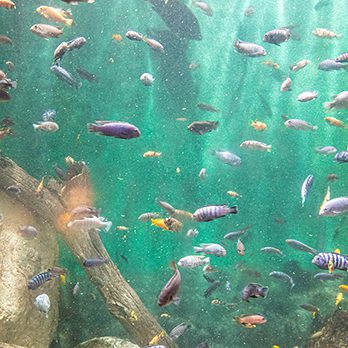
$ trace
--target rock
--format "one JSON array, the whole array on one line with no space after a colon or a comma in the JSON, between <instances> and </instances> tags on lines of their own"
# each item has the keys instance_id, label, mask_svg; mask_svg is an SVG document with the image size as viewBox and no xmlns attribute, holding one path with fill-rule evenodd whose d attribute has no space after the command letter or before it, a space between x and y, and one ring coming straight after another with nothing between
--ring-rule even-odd
<instances>
[{"instance_id":1,"label":"rock","mask_svg":"<svg viewBox=\"0 0 348 348\"><path fill-rule=\"evenodd\" d=\"M348 347L347 327L348 315L348 311L336 311L329 319L322 328L316 331L312 336L314 336L309 342L306 348L323 348L325 347L344 348Z\"/></svg>"},{"instance_id":2,"label":"rock","mask_svg":"<svg viewBox=\"0 0 348 348\"><path fill-rule=\"evenodd\" d=\"M79 344L74 348L139 348L139 346L134 344L129 341L125 340L115 337L100 337L98 338L94 338L85 342Z\"/></svg>"}]
</instances>

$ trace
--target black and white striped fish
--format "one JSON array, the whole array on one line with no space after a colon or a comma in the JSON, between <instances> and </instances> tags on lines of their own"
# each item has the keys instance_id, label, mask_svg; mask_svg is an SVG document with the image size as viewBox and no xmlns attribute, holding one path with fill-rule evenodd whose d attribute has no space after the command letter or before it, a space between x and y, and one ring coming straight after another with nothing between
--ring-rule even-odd
<instances>
[{"instance_id":1,"label":"black and white striped fish","mask_svg":"<svg viewBox=\"0 0 348 348\"><path fill-rule=\"evenodd\" d=\"M52 279L53 276L51 271L45 271L34 276L29 280L28 284L28 288L32 290L34 290L38 288L42 285L48 281Z\"/></svg>"},{"instance_id":2,"label":"black and white striped fish","mask_svg":"<svg viewBox=\"0 0 348 348\"><path fill-rule=\"evenodd\" d=\"M342 152L338 152L335 156L334 159L335 161L340 163L344 163L348 162L348 151L340 151Z\"/></svg>"},{"instance_id":3,"label":"black and white striped fish","mask_svg":"<svg viewBox=\"0 0 348 348\"><path fill-rule=\"evenodd\" d=\"M336 58L335 61L338 62L342 62L340 63L347 62L348 62L348 52L344 52L346 53L343 53Z\"/></svg>"},{"instance_id":4,"label":"black and white striped fish","mask_svg":"<svg viewBox=\"0 0 348 348\"><path fill-rule=\"evenodd\" d=\"M312 259L312 263L316 265L318 268L323 269L328 269L328 264L329 266L330 261L332 261L333 267L334 269L345 270L345 272L348 268L348 261L347 256L345 256L340 254L327 252L323 252L318 254Z\"/></svg>"},{"instance_id":5,"label":"black and white striped fish","mask_svg":"<svg viewBox=\"0 0 348 348\"><path fill-rule=\"evenodd\" d=\"M209 205L196 210L193 216L194 219L199 222L206 222L211 221L218 218L226 216L228 214L237 214L238 212L237 206L228 207L227 205Z\"/></svg>"},{"instance_id":6,"label":"black and white striped fish","mask_svg":"<svg viewBox=\"0 0 348 348\"><path fill-rule=\"evenodd\" d=\"M278 45L278 47L281 43L286 42L291 38L291 31L289 27L283 27L281 28L275 29L268 32L264 34L263 41L265 42L269 42L267 43Z\"/></svg>"}]
</instances>

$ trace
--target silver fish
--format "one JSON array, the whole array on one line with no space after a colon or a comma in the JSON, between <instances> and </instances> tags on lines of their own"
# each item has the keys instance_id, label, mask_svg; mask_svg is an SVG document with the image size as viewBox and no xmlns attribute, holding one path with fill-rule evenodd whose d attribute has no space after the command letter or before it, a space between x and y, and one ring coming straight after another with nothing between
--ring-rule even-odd
<instances>
[{"instance_id":1,"label":"silver fish","mask_svg":"<svg viewBox=\"0 0 348 348\"><path fill-rule=\"evenodd\" d=\"M65 69L62 67L57 65L53 65L50 69L59 79L65 82L75 89L77 89L81 88L82 84L82 83L74 79L72 75Z\"/></svg>"},{"instance_id":2,"label":"silver fish","mask_svg":"<svg viewBox=\"0 0 348 348\"><path fill-rule=\"evenodd\" d=\"M213 155L214 155L222 162L229 165L234 166L239 166L241 163L241 158L235 154L231 152L227 151L213 151Z\"/></svg>"},{"instance_id":3,"label":"silver fish","mask_svg":"<svg viewBox=\"0 0 348 348\"><path fill-rule=\"evenodd\" d=\"M157 203L165 210L171 215L175 214L175 208L171 205L168 203L164 201L157 200Z\"/></svg>"},{"instance_id":4,"label":"silver fish","mask_svg":"<svg viewBox=\"0 0 348 348\"><path fill-rule=\"evenodd\" d=\"M298 119L289 119L285 121L284 125L290 129L299 130L308 130L315 131L319 128L316 126L314 126L308 122Z\"/></svg>"},{"instance_id":5,"label":"silver fish","mask_svg":"<svg viewBox=\"0 0 348 348\"><path fill-rule=\"evenodd\" d=\"M329 109L335 108L336 109L348 109L348 91L343 91L335 96L333 100L334 101L324 103L324 108Z\"/></svg>"},{"instance_id":6,"label":"silver fish","mask_svg":"<svg viewBox=\"0 0 348 348\"><path fill-rule=\"evenodd\" d=\"M315 280L316 279L324 281L331 281L340 279L344 278L344 275L335 273L327 273L321 272L314 275Z\"/></svg>"},{"instance_id":7,"label":"silver fish","mask_svg":"<svg viewBox=\"0 0 348 348\"><path fill-rule=\"evenodd\" d=\"M243 41L239 39L238 39L234 42L234 46L237 51L238 52L244 55L251 57L256 57L265 56L267 53L265 49L261 46L253 43Z\"/></svg>"},{"instance_id":8,"label":"silver fish","mask_svg":"<svg viewBox=\"0 0 348 348\"><path fill-rule=\"evenodd\" d=\"M194 252L198 253L200 252L206 254L213 255L219 257L227 256L226 255L226 250L221 245L212 243L208 243L206 244L200 244L200 247L194 247Z\"/></svg>"},{"instance_id":9,"label":"silver fish","mask_svg":"<svg viewBox=\"0 0 348 348\"><path fill-rule=\"evenodd\" d=\"M199 233L197 229L189 229L186 234L187 237L192 238L196 237Z\"/></svg>"},{"instance_id":10,"label":"silver fish","mask_svg":"<svg viewBox=\"0 0 348 348\"><path fill-rule=\"evenodd\" d=\"M237 206L228 207L228 205L210 205L198 209L194 212L193 217L196 221L201 222L208 222L213 220L219 218L226 216L228 214L237 214L238 210Z\"/></svg>"},{"instance_id":11,"label":"silver fish","mask_svg":"<svg viewBox=\"0 0 348 348\"><path fill-rule=\"evenodd\" d=\"M32 226L22 226L20 227L19 228L19 234L23 237L28 239L32 239L36 237L38 234L38 232L36 228Z\"/></svg>"},{"instance_id":12,"label":"silver fish","mask_svg":"<svg viewBox=\"0 0 348 348\"><path fill-rule=\"evenodd\" d=\"M83 266L88 268L95 267L102 265L109 262L110 261L106 258L90 258L92 259L87 259L83 262Z\"/></svg>"},{"instance_id":13,"label":"silver fish","mask_svg":"<svg viewBox=\"0 0 348 348\"><path fill-rule=\"evenodd\" d=\"M169 334L170 337L174 340L178 339L179 337L185 333L185 331L191 327L191 324L183 322L183 323L180 324L173 329L172 330Z\"/></svg>"},{"instance_id":14,"label":"silver fish","mask_svg":"<svg viewBox=\"0 0 348 348\"><path fill-rule=\"evenodd\" d=\"M260 251L271 254L275 254L279 255L284 256L284 255L281 250L273 247L263 247L265 248L261 248Z\"/></svg>"},{"instance_id":15,"label":"silver fish","mask_svg":"<svg viewBox=\"0 0 348 348\"><path fill-rule=\"evenodd\" d=\"M159 42L154 39L146 38L147 37L143 38L143 41L154 50L163 53L165 52L163 45Z\"/></svg>"},{"instance_id":16,"label":"silver fish","mask_svg":"<svg viewBox=\"0 0 348 348\"><path fill-rule=\"evenodd\" d=\"M211 17L212 15L213 17L213 11L209 4L203 1L199 1L196 0L192 1L192 4L202 10L204 14Z\"/></svg>"},{"instance_id":17,"label":"silver fish","mask_svg":"<svg viewBox=\"0 0 348 348\"><path fill-rule=\"evenodd\" d=\"M281 43L286 42L291 38L291 31L289 27L283 27L281 28L275 29L268 32L264 35L263 40L265 42L273 44L280 46Z\"/></svg>"},{"instance_id":18,"label":"silver fish","mask_svg":"<svg viewBox=\"0 0 348 348\"><path fill-rule=\"evenodd\" d=\"M70 221L67 225L68 228L75 231L84 231L86 232L90 230L95 229L99 230L102 229L106 231L107 232L109 231L112 225L112 221L105 221L105 218L101 217L93 216L91 217L85 217L81 219Z\"/></svg>"},{"instance_id":19,"label":"silver fish","mask_svg":"<svg viewBox=\"0 0 348 348\"><path fill-rule=\"evenodd\" d=\"M319 63L318 68L319 70L328 71L335 71L345 69L343 70L348 70L348 64L343 64L345 63L338 62L334 59L327 59Z\"/></svg>"},{"instance_id":20,"label":"silver fish","mask_svg":"<svg viewBox=\"0 0 348 348\"><path fill-rule=\"evenodd\" d=\"M308 195L309 191L311 188L312 187L314 178L313 175L309 175L305 180L302 185L301 192L302 203L302 207L304 207L304 205L306 198Z\"/></svg>"},{"instance_id":21,"label":"silver fish","mask_svg":"<svg viewBox=\"0 0 348 348\"><path fill-rule=\"evenodd\" d=\"M233 241L238 239L248 231L251 227L251 225L244 227L243 229L232 232L229 233L224 236L224 238L229 240L232 241Z\"/></svg>"},{"instance_id":22,"label":"silver fish","mask_svg":"<svg viewBox=\"0 0 348 348\"><path fill-rule=\"evenodd\" d=\"M240 256L244 256L245 254L245 247L243 243L242 243L240 239L238 239L237 246L236 245L237 251L237 252Z\"/></svg>"},{"instance_id":23,"label":"silver fish","mask_svg":"<svg viewBox=\"0 0 348 348\"><path fill-rule=\"evenodd\" d=\"M292 239L286 239L285 242L291 247L297 250L309 253L315 255L319 252L318 251L311 247L299 241Z\"/></svg>"},{"instance_id":24,"label":"silver fish","mask_svg":"<svg viewBox=\"0 0 348 348\"><path fill-rule=\"evenodd\" d=\"M335 216L343 214L347 212L348 212L348 197L337 197L339 198L335 198L328 201L320 208L319 215L324 216Z\"/></svg>"},{"instance_id":25,"label":"silver fish","mask_svg":"<svg viewBox=\"0 0 348 348\"><path fill-rule=\"evenodd\" d=\"M181 258L178 262L178 266L182 267L183 268L193 268L198 267L209 264L210 263L210 259L209 257L193 255L192 256L188 256Z\"/></svg>"},{"instance_id":26,"label":"silver fish","mask_svg":"<svg viewBox=\"0 0 348 348\"><path fill-rule=\"evenodd\" d=\"M315 148L316 152L325 156L336 153L337 151L337 149L335 147L331 146L320 146Z\"/></svg>"},{"instance_id":27,"label":"silver fish","mask_svg":"<svg viewBox=\"0 0 348 348\"><path fill-rule=\"evenodd\" d=\"M289 282L291 286L291 290L295 285L295 284L292 278L287 274L282 272L276 271L274 271L270 273L269 276L273 277L273 278L288 282Z\"/></svg>"},{"instance_id":28,"label":"silver fish","mask_svg":"<svg viewBox=\"0 0 348 348\"><path fill-rule=\"evenodd\" d=\"M150 219L155 219L160 217L160 213L156 213L148 212L149 213L144 213L139 216L138 219L139 220L145 222L152 220Z\"/></svg>"},{"instance_id":29,"label":"silver fish","mask_svg":"<svg viewBox=\"0 0 348 348\"><path fill-rule=\"evenodd\" d=\"M74 287L73 290L73 294L74 296L78 296L81 295L80 286L79 287L79 282L77 282Z\"/></svg>"},{"instance_id":30,"label":"silver fish","mask_svg":"<svg viewBox=\"0 0 348 348\"><path fill-rule=\"evenodd\" d=\"M48 318L48 314L51 305L50 300L47 294L41 294L35 298L34 304L39 310L40 311L46 314L46 318Z\"/></svg>"},{"instance_id":31,"label":"silver fish","mask_svg":"<svg viewBox=\"0 0 348 348\"><path fill-rule=\"evenodd\" d=\"M139 33L135 31L128 31L125 35L129 40L138 41L143 41L143 36Z\"/></svg>"},{"instance_id":32,"label":"silver fish","mask_svg":"<svg viewBox=\"0 0 348 348\"><path fill-rule=\"evenodd\" d=\"M206 168L202 168L199 173L198 176L201 180L205 180L207 176L206 172Z\"/></svg>"}]
</instances>

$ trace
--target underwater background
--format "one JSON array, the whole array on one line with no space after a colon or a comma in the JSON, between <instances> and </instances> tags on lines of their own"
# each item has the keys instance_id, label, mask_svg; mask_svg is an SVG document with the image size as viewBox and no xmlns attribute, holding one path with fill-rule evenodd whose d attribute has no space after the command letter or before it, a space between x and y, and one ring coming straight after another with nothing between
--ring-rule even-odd
<instances>
[{"instance_id":1,"label":"underwater background","mask_svg":"<svg viewBox=\"0 0 348 348\"><path fill-rule=\"evenodd\" d=\"M146 306L168 332L179 323L187 321L193 325L177 342L180 347L193 347L205 340L214 348L231 347L305 347L307 338L319 327L322 319L336 311L337 282L320 282L312 277L318 270L311 262L312 256L289 248L284 239L297 239L321 251L334 251L337 247L346 254L347 219L320 217L318 211L327 189L327 175L334 172L340 179L330 185L332 197L345 196L347 191L347 173L345 165L334 162L332 156L321 156L314 151L317 146L333 145L340 151L347 148L347 130L329 125L323 119L329 115L347 121L348 111L326 111L322 104L347 87L348 74L345 70L330 72L318 70L317 63L347 51L346 0L221 1L209 0L215 14L210 18L188 1L184 1L197 17L201 27L202 41L186 40L168 32L168 28L146 0L98 0L93 4L70 6L59 1L18 1L16 11L1 10L0 34L11 36L13 44L0 46L0 69L6 70L5 61L12 60L17 68L8 75L19 84L11 93L12 100L0 105L0 116L13 118L15 136L0 140L1 152L15 161L30 174L38 179L46 175L55 175L53 164L62 165L66 156L85 161L88 166L96 197L95 205L114 224L109 233L101 232L102 239L112 259ZM71 347L92 337L105 335L127 337L126 333L108 312L102 299L68 249L61 242L59 265L69 270L68 284L61 286L60 320L57 338L51 347ZM193 254L193 246L210 242L224 243L228 254L223 258L212 258L212 264L220 270L211 276L224 282L208 299L202 296L210 284L203 278L201 269L182 269L181 304L159 309L156 301L160 291L172 274L168 262ZM238 204L239 214L206 223L185 224L183 232L171 233L137 220L141 213L161 210L155 199L165 200L177 208L192 212L200 207L211 204ZM84 82L79 90L73 89L50 73L55 49L60 42L84 35L88 44L64 57L64 67L70 71L81 67L97 75L98 83ZM71 8L76 25L66 29L60 38L45 40L29 32L34 23L47 23L34 10L42 4L57 7ZM109 138L88 133L86 125L99 119L131 122L141 130L141 138L129 140ZM280 47L261 42L264 32L288 25L295 25L301 40L291 40ZM158 39L167 50L164 54L152 51L148 46L124 39L118 42L112 39L113 33L124 35L130 29ZM54 134L35 132L32 125L41 120L42 112L55 108L60 129ZM236 38L262 45L267 51L267 57L250 58L236 52L232 44ZM241 301L241 291L251 281L270 287L268 297L249 303ZM224 234L251 225L245 245L245 256L237 255L236 244L223 239ZM266 324L250 330L236 324L233 316L262 312L267 318ZM303 119L319 127L316 132L295 131L285 127L282 115ZM219 129L200 136L187 131L187 124L202 120L219 121ZM311 62L305 69L292 74L292 92L280 93L280 84L290 74L289 66L306 58ZM213 150L228 150L241 156L242 164L237 167L225 165L212 155ZM239 144L249 138L273 145L271 153L245 150ZM271 271L283 271L292 276L296 285L291 292L289 286L268 276ZM316 28L327 28L343 35L341 39L325 40L310 34ZM315 183L302 209L300 192L303 181L311 173ZM307 89L319 91L318 99L307 103L298 103L296 96ZM304 303L310 303L321 308L320 317L314 318L298 306ZM283 250L284 257L260 253L260 247L272 246ZM144 86L138 78L145 72L151 73L156 79L151 87ZM220 109L219 114L201 111L196 105L202 102L211 104ZM267 131L257 133L249 124L254 119L267 123ZM193 240L185 236L188 228L198 228L199 234ZM162 157L144 158L143 153L150 150L162 152ZM72 297L72 289L78 280L83 296ZM212 304L213 299L237 304L231 308ZM280 65L280 69L273 69L260 63L270 59ZM207 177L203 182L197 175L203 167L207 169ZM243 13L251 4L256 12L248 18ZM225 193L231 189L241 196L233 199ZM200 64L196 70L189 70L189 63ZM231 282L232 291L225 290L225 281ZM130 227L127 231L115 230L119 225ZM159 317L163 312L171 315L167 319Z\"/></svg>"}]
</instances>

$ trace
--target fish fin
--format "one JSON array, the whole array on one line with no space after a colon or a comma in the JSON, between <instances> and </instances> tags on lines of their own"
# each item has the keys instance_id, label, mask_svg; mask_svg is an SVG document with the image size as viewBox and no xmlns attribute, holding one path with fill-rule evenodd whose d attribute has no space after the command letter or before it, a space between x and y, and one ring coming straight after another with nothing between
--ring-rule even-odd
<instances>
[{"instance_id":1,"label":"fish fin","mask_svg":"<svg viewBox=\"0 0 348 348\"><path fill-rule=\"evenodd\" d=\"M106 223L105 221L105 224L104 228L105 232L109 232L109 231L112 226L112 222L111 221L107 221Z\"/></svg>"},{"instance_id":2,"label":"fish fin","mask_svg":"<svg viewBox=\"0 0 348 348\"><path fill-rule=\"evenodd\" d=\"M271 152L272 150L272 148L270 147L268 148L267 148L266 152Z\"/></svg>"},{"instance_id":3,"label":"fish fin","mask_svg":"<svg viewBox=\"0 0 348 348\"><path fill-rule=\"evenodd\" d=\"M196 253L203 252L204 248L200 247L194 247L194 252Z\"/></svg>"},{"instance_id":4,"label":"fish fin","mask_svg":"<svg viewBox=\"0 0 348 348\"><path fill-rule=\"evenodd\" d=\"M281 47L281 45L277 43L274 43L276 46Z\"/></svg>"},{"instance_id":5,"label":"fish fin","mask_svg":"<svg viewBox=\"0 0 348 348\"><path fill-rule=\"evenodd\" d=\"M33 124L34 130L38 130L40 127L41 126L37 124Z\"/></svg>"},{"instance_id":6,"label":"fish fin","mask_svg":"<svg viewBox=\"0 0 348 348\"><path fill-rule=\"evenodd\" d=\"M173 304L175 305L179 305L181 301L181 298L177 297L176 296L173 300Z\"/></svg>"},{"instance_id":7,"label":"fish fin","mask_svg":"<svg viewBox=\"0 0 348 348\"><path fill-rule=\"evenodd\" d=\"M325 102L324 104L324 108L329 110L333 108L333 102Z\"/></svg>"},{"instance_id":8,"label":"fish fin","mask_svg":"<svg viewBox=\"0 0 348 348\"><path fill-rule=\"evenodd\" d=\"M312 129L312 131L317 131L318 130L318 126L313 126Z\"/></svg>"},{"instance_id":9,"label":"fish fin","mask_svg":"<svg viewBox=\"0 0 348 348\"><path fill-rule=\"evenodd\" d=\"M171 260L169 264L169 268L174 271L177 269L177 268L176 264L174 260Z\"/></svg>"},{"instance_id":10,"label":"fish fin","mask_svg":"<svg viewBox=\"0 0 348 348\"><path fill-rule=\"evenodd\" d=\"M229 211L230 209L229 213L232 214L237 214L238 212L238 207L236 206L231 206L233 207L229 207Z\"/></svg>"}]
</instances>

